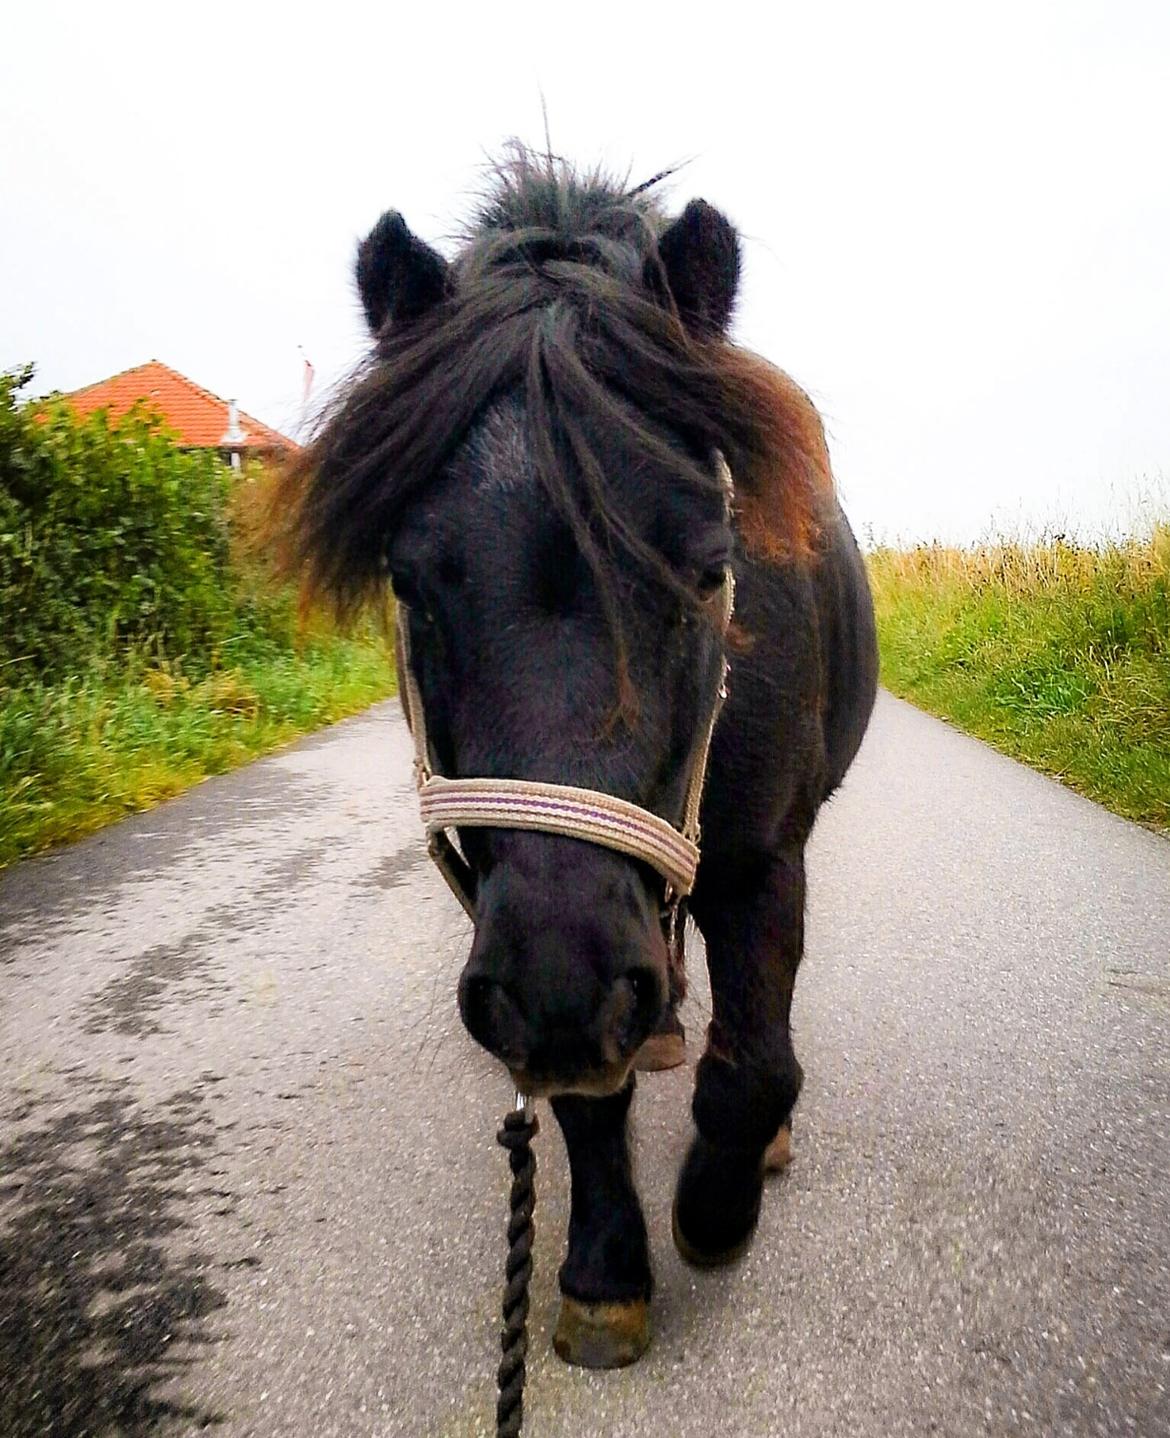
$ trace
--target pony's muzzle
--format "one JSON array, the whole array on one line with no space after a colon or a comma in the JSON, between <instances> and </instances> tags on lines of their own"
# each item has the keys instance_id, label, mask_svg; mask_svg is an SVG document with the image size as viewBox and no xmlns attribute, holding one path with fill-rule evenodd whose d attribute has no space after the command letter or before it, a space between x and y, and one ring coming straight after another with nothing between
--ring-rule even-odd
<instances>
[{"instance_id":1,"label":"pony's muzzle","mask_svg":"<svg viewBox=\"0 0 1170 1438\"><path fill-rule=\"evenodd\" d=\"M627 857L553 835L510 833L493 836L493 862L477 894L475 939L457 991L462 1020L473 1038L510 1068L521 1091L542 1096L576 1092L600 1095L621 1089L636 1052L659 1019L667 1001L667 953L654 892L645 875Z\"/></svg>"},{"instance_id":2,"label":"pony's muzzle","mask_svg":"<svg viewBox=\"0 0 1170 1438\"><path fill-rule=\"evenodd\" d=\"M459 983L458 998L462 1019L472 1038L509 1067L519 1091L544 1098L570 1092L600 1097L619 1090L626 1081L633 1058L656 1021L666 1000L665 983L650 965L634 965L598 993L596 984L582 985L586 992L578 995L555 994L552 1002L540 1002L541 995L512 993L510 986L469 963Z\"/></svg>"}]
</instances>

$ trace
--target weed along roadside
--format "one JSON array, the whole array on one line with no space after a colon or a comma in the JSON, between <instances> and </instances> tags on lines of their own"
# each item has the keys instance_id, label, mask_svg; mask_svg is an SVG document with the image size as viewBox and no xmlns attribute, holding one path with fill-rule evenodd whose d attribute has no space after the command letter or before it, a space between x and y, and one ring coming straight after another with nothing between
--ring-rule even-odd
<instances>
[{"instance_id":1,"label":"weed along roadside","mask_svg":"<svg viewBox=\"0 0 1170 1438\"><path fill-rule=\"evenodd\" d=\"M869 556L869 568L876 602L884 684L892 691L1062 781L1119 814L1162 831L1170 831L1170 522L1164 521L1129 539L1084 546L1059 539L1035 544L1000 542L961 550L932 545L903 550L880 548Z\"/></svg>"},{"instance_id":2,"label":"weed along roadside","mask_svg":"<svg viewBox=\"0 0 1170 1438\"><path fill-rule=\"evenodd\" d=\"M101 412L82 419L60 402L22 402L33 371L0 374L0 865L82 835L366 707L394 691L393 646L377 617L342 633L322 616L301 617L291 588L275 586L246 541L265 488L263 471L234 472L213 453L181 448L144 412L110 424ZM868 559L878 618L883 681L891 690L1137 822L1170 832L1170 522L1161 521L1136 538L1097 545L1001 542L968 548L876 549Z\"/></svg>"},{"instance_id":3,"label":"weed along roadside","mask_svg":"<svg viewBox=\"0 0 1170 1438\"><path fill-rule=\"evenodd\" d=\"M292 590L274 586L244 542L265 481L262 471L235 473L214 454L181 449L146 415L136 413L112 426L101 413L81 420L63 405L20 403L31 370L0 377L0 838L0 865L100 827L374 703L394 690L392 646L376 618L343 635L321 617L301 618Z\"/></svg>"}]
</instances>

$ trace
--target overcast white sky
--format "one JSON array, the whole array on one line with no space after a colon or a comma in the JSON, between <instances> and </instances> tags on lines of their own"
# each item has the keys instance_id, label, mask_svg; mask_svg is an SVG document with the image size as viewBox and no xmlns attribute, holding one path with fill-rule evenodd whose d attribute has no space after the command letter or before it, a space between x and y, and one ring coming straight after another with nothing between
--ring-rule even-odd
<instances>
[{"instance_id":1,"label":"overcast white sky","mask_svg":"<svg viewBox=\"0 0 1170 1438\"><path fill-rule=\"evenodd\" d=\"M351 364L365 343L351 281L352 247L385 207L398 207L418 233L441 244L465 211L483 156L511 135L541 141L540 90L547 96L554 148L586 162L601 157L640 178L682 158L692 161L672 190L679 206L696 193L725 209L746 237L746 272L737 333L804 383L823 410L845 503L858 528L893 537L976 538L994 523L1096 524L1170 473L1170 3L809 3L507 5L138 5L109 0L100 5L24 4L6 14L0 64L0 367L36 360L39 389L72 388L156 356L279 428L299 422L302 344L325 385Z\"/></svg>"}]
</instances>

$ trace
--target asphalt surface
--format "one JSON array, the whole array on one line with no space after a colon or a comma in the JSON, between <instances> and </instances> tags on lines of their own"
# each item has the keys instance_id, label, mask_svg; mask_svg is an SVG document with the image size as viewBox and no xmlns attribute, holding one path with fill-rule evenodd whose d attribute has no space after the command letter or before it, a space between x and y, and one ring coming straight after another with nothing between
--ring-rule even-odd
<instances>
[{"instance_id":1,"label":"asphalt surface","mask_svg":"<svg viewBox=\"0 0 1170 1438\"><path fill-rule=\"evenodd\" d=\"M75 846L0 875L0 1436L195 1434L464 1436L490 1433L507 1180L494 1132L511 1096L506 1077L460 1030L452 992L467 944L466 921L422 856L403 723L389 704ZM858 763L813 836L807 954L798 985L794 1026L807 1077L789 1172L771 1183L755 1247L733 1271L698 1275L680 1262L668 1237L671 1186L689 1134L689 1072L644 1077L636 1104L636 1152L657 1271L653 1348L635 1369L598 1375L565 1368L550 1352L568 1201L563 1146L550 1115L538 1142L538 1230L526 1433L537 1435L1141 1435L1170 1433L1170 846L884 695ZM696 1052L706 1005L696 942L688 1026Z\"/></svg>"}]
</instances>

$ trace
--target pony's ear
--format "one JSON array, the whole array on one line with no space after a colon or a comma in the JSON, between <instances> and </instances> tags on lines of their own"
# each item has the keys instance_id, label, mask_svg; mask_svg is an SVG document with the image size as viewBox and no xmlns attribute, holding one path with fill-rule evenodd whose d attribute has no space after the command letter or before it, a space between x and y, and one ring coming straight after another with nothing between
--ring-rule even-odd
<instances>
[{"instance_id":1,"label":"pony's ear","mask_svg":"<svg viewBox=\"0 0 1170 1438\"><path fill-rule=\"evenodd\" d=\"M418 318L442 298L448 283L448 264L438 253L413 235L398 211L387 211L358 248L355 270L359 295L371 331L376 335L387 322L400 323Z\"/></svg>"},{"instance_id":2,"label":"pony's ear","mask_svg":"<svg viewBox=\"0 0 1170 1438\"><path fill-rule=\"evenodd\" d=\"M702 200L692 200L679 217L659 236L658 253L672 294L684 324L698 337L711 338L725 332L732 314L740 276L740 242L735 228L723 214Z\"/></svg>"}]
</instances>

